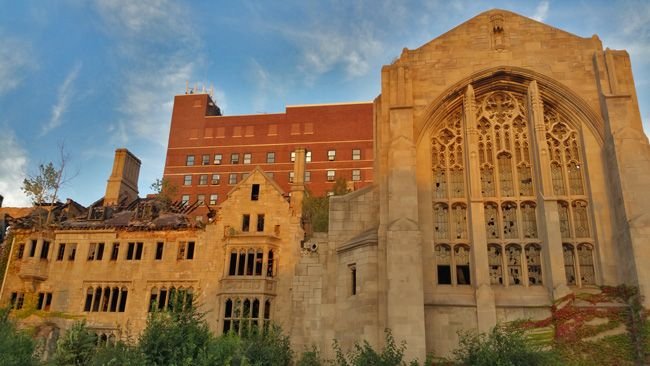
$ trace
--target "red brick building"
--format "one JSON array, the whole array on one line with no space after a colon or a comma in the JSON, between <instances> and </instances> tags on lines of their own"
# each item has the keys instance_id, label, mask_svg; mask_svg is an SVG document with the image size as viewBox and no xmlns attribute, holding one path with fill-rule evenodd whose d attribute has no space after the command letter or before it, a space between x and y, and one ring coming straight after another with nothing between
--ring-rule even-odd
<instances>
[{"instance_id":1,"label":"red brick building","mask_svg":"<svg viewBox=\"0 0 650 366\"><path fill-rule=\"evenodd\" d=\"M303 147L307 150L305 177L307 188L315 195L326 195L338 178L344 178L351 189L358 189L373 182L373 102L288 106L285 113L223 116L208 94L188 94L175 97L164 173L164 177L177 187L177 199L190 202L203 201L209 206L214 206L222 202L230 190L258 165L277 182L286 192L290 192L290 184L293 178L293 153L296 148ZM197 216L204 216L209 210L203 205L194 212Z\"/></svg>"}]
</instances>

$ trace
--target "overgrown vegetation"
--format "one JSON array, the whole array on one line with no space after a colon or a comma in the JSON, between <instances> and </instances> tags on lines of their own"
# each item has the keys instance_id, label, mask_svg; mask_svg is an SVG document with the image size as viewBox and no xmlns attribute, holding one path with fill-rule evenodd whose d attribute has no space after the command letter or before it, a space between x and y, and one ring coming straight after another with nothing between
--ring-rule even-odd
<instances>
[{"instance_id":1,"label":"overgrown vegetation","mask_svg":"<svg viewBox=\"0 0 650 366\"><path fill-rule=\"evenodd\" d=\"M0 365L9 366L21 366L38 365L38 354L36 346L36 342L32 339L30 335L17 329L15 324L9 317L9 308L0 309Z\"/></svg>"},{"instance_id":2,"label":"overgrown vegetation","mask_svg":"<svg viewBox=\"0 0 650 366\"><path fill-rule=\"evenodd\" d=\"M327 232L329 223L329 196L315 196L308 190L306 190L303 202L303 216L304 220L309 226L306 230L308 234L315 232ZM346 180L342 178L338 178L335 182L331 191L331 195L337 196L349 193Z\"/></svg>"},{"instance_id":3,"label":"overgrown vegetation","mask_svg":"<svg viewBox=\"0 0 650 366\"><path fill-rule=\"evenodd\" d=\"M167 207L172 203L173 199L178 191L178 186L173 183L166 178L158 178L150 185L150 189L156 194L156 199L160 202Z\"/></svg>"}]
</instances>

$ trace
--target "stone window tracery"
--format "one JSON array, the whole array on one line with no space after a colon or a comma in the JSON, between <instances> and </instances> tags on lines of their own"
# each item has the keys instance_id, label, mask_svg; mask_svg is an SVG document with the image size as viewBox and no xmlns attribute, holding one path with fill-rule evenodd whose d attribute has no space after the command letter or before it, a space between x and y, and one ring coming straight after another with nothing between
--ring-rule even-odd
<instances>
[{"instance_id":1,"label":"stone window tracery","mask_svg":"<svg viewBox=\"0 0 650 366\"><path fill-rule=\"evenodd\" d=\"M271 300L255 297L247 297L241 298L237 297L235 298L227 298L224 304L223 321L223 334L231 332L244 336L258 327L262 324L265 329L269 326L271 315Z\"/></svg>"},{"instance_id":2,"label":"stone window tracery","mask_svg":"<svg viewBox=\"0 0 650 366\"><path fill-rule=\"evenodd\" d=\"M523 277L521 259L521 247L518 245L513 244L506 246L505 252L507 264L508 272L508 285L518 285L522 284Z\"/></svg>"},{"instance_id":3,"label":"stone window tracery","mask_svg":"<svg viewBox=\"0 0 650 366\"><path fill-rule=\"evenodd\" d=\"M124 286L120 288L116 285L112 287L110 286L94 286L87 287L84 305L84 312L124 312L125 310L128 294L128 289Z\"/></svg>"},{"instance_id":4,"label":"stone window tracery","mask_svg":"<svg viewBox=\"0 0 650 366\"><path fill-rule=\"evenodd\" d=\"M530 244L526 246L526 262L528 274L528 285L541 285L543 280L542 281L541 250L541 246L537 244Z\"/></svg>"},{"instance_id":5,"label":"stone window tracery","mask_svg":"<svg viewBox=\"0 0 650 366\"><path fill-rule=\"evenodd\" d=\"M503 265L502 250L500 244L488 244L488 259L489 267L490 283L493 285L503 285Z\"/></svg>"},{"instance_id":6,"label":"stone window tracery","mask_svg":"<svg viewBox=\"0 0 650 366\"><path fill-rule=\"evenodd\" d=\"M274 273L274 263L273 252L271 249L265 257L265 251L261 248L238 248L230 250L230 255L229 262L226 268L228 269L227 276L264 276L264 269L266 266L266 277L273 277Z\"/></svg>"},{"instance_id":7,"label":"stone window tracery","mask_svg":"<svg viewBox=\"0 0 650 366\"><path fill-rule=\"evenodd\" d=\"M458 244L454 246L452 251L452 245L444 244L439 244L435 246L435 252L437 268L437 283L441 285L471 285L470 248L468 244Z\"/></svg>"},{"instance_id":8,"label":"stone window tracery","mask_svg":"<svg viewBox=\"0 0 650 366\"><path fill-rule=\"evenodd\" d=\"M576 246L566 243L563 246L565 269L568 285L583 286L596 284L595 275L595 269L593 253L593 246L589 243L582 243Z\"/></svg>"}]
</instances>

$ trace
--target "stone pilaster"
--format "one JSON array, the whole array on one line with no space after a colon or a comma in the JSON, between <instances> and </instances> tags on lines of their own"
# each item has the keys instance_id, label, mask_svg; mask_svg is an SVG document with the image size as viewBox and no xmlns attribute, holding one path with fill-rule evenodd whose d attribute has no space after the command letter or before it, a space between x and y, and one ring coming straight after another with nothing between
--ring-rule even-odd
<instances>
[{"instance_id":1,"label":"stone pilaster","mask_svg":"<svg viewBox=\"0 0 650 366\"><path fill-rule=\"evenodd\" d=\"M476 288L476 305L478 328L479 332L486 332L496 325L496 310L494 292L490 286L489 269L487 254L487 241L485 229L484 206L481 189L480 175L480 165L478 151L478 133L476 126L475 97L473 87L468 84L463 101L463 120L466 138L465 143L467 174L466 174L470 196L469 214L468 221L470 225L472 244L472 255L474 274L474 284Z\"/></svg>"},{"instance_id":2,"label":"stone pilaster","mask_svg":"<svg viewBox=\"0 0 650 366\"><path fill-rule=\"evenodd\" d=\"M538 236L545 245L542 251L544 278L547 288L553 293L553 298L557 299L571 292L566 285L566 278L563 259L562 240L560 230L558 207L553 191L549 153L546 138L546 128L544 122L543 106L536 80L532 80L528 88L527 99L527 107L529 111L529 128L532 132L532 138L534 161L535 176L537 180L536 189L537 203Z\"/></svg>"}]
</instances>

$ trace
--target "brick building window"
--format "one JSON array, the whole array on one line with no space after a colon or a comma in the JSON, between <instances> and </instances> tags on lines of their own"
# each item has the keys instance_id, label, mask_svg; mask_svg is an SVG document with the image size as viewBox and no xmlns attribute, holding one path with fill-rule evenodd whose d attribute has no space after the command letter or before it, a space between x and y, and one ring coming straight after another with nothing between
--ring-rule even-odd
<instances>
[{"instance_id":1,"label":"brick building window","mask_svg":"<svg viewBox=\"0 0 650 366\"><path fill-rule=\"evenodd\" d=\"M208 175L206 174L201 174L199 177L199 185L207 185L208 183Z\"/></svg>"},{"instance_id":2,"label":"brick building window","mask_svg":"<svg viewBox=\"0 0 650 366\"><path fill-rule=\"evenodd\" d=\"M327 154L328 160L329 161L334 161L336 157L336 150L328 150Z\"/></svg>"},{"instance_id":3,"label":"brick building window","mask_svg":"<svg viewBox=\"0 0 650 366\"><path fill-rule=\"evenodd\" d=\"M195 159L194 155L187 155L186 160L186 166L193 166L195 161Z\"/></svg>"},{"instance_id":4,"label":"brick building window","mask_svg":"<svg viewBox=\"0 0 650 366\"><path fill-rule=\"evenodd\" d=\"M213 163L216 165L220 165L222 162L223 157L222 154L215 154Z\"/></svg>"},{"instance_id":5,"label":"brick building window","mask_svg":"<svg viewBox=\"0 0 650 366\"><path fill-rule=\"evenodd\" d=\"M290 160L291 162L295 162L296 154L296 152L294 151L290 153Z\"/></svg>"},{"instance_id":6,"label":"brick building window","mask_svg":"<svg viewBox=\"0 0 650 366\"><path fill-rule=\"evenodd\" d=\"M359 149L353 149L352 152L352 160L361 160L361 150Z\"/></svg>"},{"instance_id":7,"label":"brick building window","mask_svg":"<svg viewBox=\"0 0 650 366\"><path fill-rule=\"evenodd\" d=\"M351 264L350 266L349 264L351 282L350 280L350 294L352 295L356 295L357 293L357 271L356 264Z\"/></svg>"},{"instance_id":8,"label":"brick building window","mask_svg":"<svg viewBox=\"0 0 650 366\"><path fill-rule=\"evenodd\" d=\"M296 174L292 171L288 173L288 181L289 183L293 183L294 181L295 176L293 175Z\"/></svg>"},{"instance_id":9,"label":"brick building window","mask_svg":"<svg viewBox=\"0 0 650 366\"><path fill-rule=\"evenodd\" d=\"M360 181L361 179L361 170L357 169L353 169L355 170L352 170L352 181Z\"/></svg>"},{"instance_id":10,"label":"brick building window","mask_svg":"<svg viewBox=\"0 0 650 366\"><path fill-rule=\"evenodd\" d=\"M310 151L306 151L305 157L305 161L307 162L311 162L312 160L312 152Z\"/></svg>"},{"instance_id":11,"label":"brick building window","mask_svg":"<svg viewBox=\"0 0 650 366\"><path fill-rule=\"evenodd\" d=\"M188 195L183 195L182 194L181 199L182 204L186 205L189 204L190 198L190 196Z\"/></svg>"},{"instance_id":12,"label":"brick building window","mask_svg":"<svg viewBox=\"0 0 650 366\"><path fill-rule=\"evenodd\" d=\"M237 153L232 153L231 156L231 164L239 164L239 154Z\"/></svg>"},{"instance_id":13,"label":"brick building window","mask_svg":"<svg viewBox=\"0 0 650 366\"><path fill-rule=\"evenodd\" d=\"M210 155L208 154L203 154L202 157L202 165L209 165L210 163Z\"/></svg>"},{"instance_id":14,"label":"brick building window","mask_svg":"<svg viewBox=\"0 0 650 366\"><path fill-rule=\"evenodd\" d=\"M212 205L216 205L218 200L218 194L211 194L210 197L209 204Z\"/></svg>"},{"instance_id":15,"label":"brick building window","mask_svg":"<svg viewBox=\"0 0 650 366\"><path fill-rule=\"evenodd\" d=\"M267 155L266 162L270 164L273 163L275 163L275 152L267 152Z\"/></svg>"},{"instance_id":16,"label":"brick building window","mask_svg":"<svg viewBox=\"0 0 650 366\"><path fill-rule=\"evenodd\" d=\"M204 194L201 194L197 195L197 201L199 205L203 205L205 202L205 196Z\"/></svg>"},{"instance_id":17,"label":"brick building window","mask_svg":"<svg viewBox=\"0 0 650 366\"><path fill-rule=\"evenodd\" d=\"M185 175L184 177L184 181L183 185L186 186L190 186L192 183L192 176L190 175Z\"/></svg>"},{"instance_id":18,"label":"brick building window","mask_svg":"<svg viewBox=\"0 0 650 366\"><path fill-rule=\"evenodd\" d=\"M311 172L309 171L305 171L304 180L304 182L310 182L311 180Z\"/></svg>"},{"instance_id":19,"label":"brick building window","mask_svg":"<svg viewBox=\"0 0 650 366\"><path fill-rule=\"evenodd\" d=\"M212 174L211 184L214 185L219 185L220 183L220 174Z\"/></svg>"},{"instance_id":20,"label":"brick building window","mask_svg":"<svg viewBox=\"0 0 650 366\"><path fill-rule=\"evenodd\" d=\"M252 160L252 154L250 153L244 153L243 156L243 164L251 164Z\"/></svg>"},{"instance_id":21,"label":"brick building window","mask_svg":"<svg viewBox=\"0 0 650 366\"><path fill-rule=\"evenodd\" d=\"M229 178L229 184L232 185L236 184L237 182L237 174L235 173L230 173Z\"/></svg>"},{"instance_id":22,"label":"brick building window","mask_svg":"<svg viewBox=\"0 0 650 366\"><path fill-rule=\"evenodd\" d=\"M333 170L327 170L327 181L334 181L335 179L335 171Z\"/></svg>"}]
</instances>

